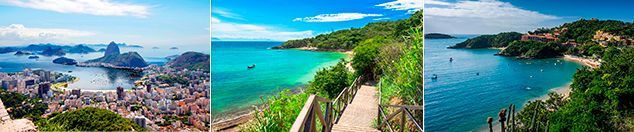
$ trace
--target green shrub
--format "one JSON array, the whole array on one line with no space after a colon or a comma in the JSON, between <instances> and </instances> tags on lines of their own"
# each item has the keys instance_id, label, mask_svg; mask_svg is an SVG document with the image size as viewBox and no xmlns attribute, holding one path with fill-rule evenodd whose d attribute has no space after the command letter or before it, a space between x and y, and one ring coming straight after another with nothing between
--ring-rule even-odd
<instances>
[{"instance_id":1,"label":"green shrub","mask_svg":"<svg viewBox=\"0 0 634 132\"><path fill-rule=\"evenodd\" d=\"M10 117L14 119L26 118L37 119L48 109L47 105L41 102L43 100L40 98L31 98L27 96L20 93L14 92L10 92L2 90L0 90L0 98L7 109L12 109L9 113Z\"/></svg>"},{"instance_id":2,"label":"green shrub","mask_svg":"<svg viewBox=\"0 0 634 132\"><path fill-rule=\"evenodd\" d=\"M350 84L348 77L350 76L350 74L344 63L346 63L342 60L334 66L328 68L328 69L324 68L316 72L316 74L313 81L311 81L307 89L306 93L316 94L322 97L333 99L346 87L348 87Z\"/></svg>"},{"instance_id":3,"label":"green shrub","mask_svg":"<svg viewBox=\"0 0 634 132\"><path fill-rule=\"evenodd\" d=\"M291 127L302 108L304 104L307 99L309 94L305 93L294 94L289 90L282 91L276 96L267 100L262 100L269 106L261 111L256 110L256 113L251 121L240 128L240 131L247 131L249 132L254 131L275 132L288 131Z\"/></svg>"},{"instance_id":4,"label":"green shrub","mask_svg":"<svg viewBox=\"0 0 634 132\"><path fill-rule=\"evenodd\" d=\"M116 113L112 112L108 110L90 107L86 107L78 110L70 111L63 113L49 116L49 120L37 128L41 131L133 131L145 131L140 126L128 119L122 117Z\"/></svg>"},{"instance_id":5,"label":"green shrub","mask_svg":"<svg viewBox=\"0 0 634 132\"><path fill-rule=\"evenodd\" d=\"M381 72L377 65L379 54L379 50L383 44L390 43L390 41L383 37L375 37L370 39L362 41L357 47L354 48L354 55L352 59L352 66L355 70L355 74L358 76L364 75L364 76L372 78L373 77L381 74Z\"/></svg>"}]
</instances>

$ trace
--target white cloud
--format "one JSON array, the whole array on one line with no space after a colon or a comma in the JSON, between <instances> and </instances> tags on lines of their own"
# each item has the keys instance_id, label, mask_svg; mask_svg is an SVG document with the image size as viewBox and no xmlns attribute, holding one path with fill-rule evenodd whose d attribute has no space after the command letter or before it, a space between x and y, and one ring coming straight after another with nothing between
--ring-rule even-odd
<instances>
[{"instance_id":1,"label":"white cloud","mask_svg":"<svg viewBox=\"0 0 634 132\"><path fill-rule=\"evenodd\" d=\"M297 39L310 37L314 36L312 31L308 30L309 31L281 31L274 28L259 25L247 24L224 22L212 16L211 21L211 30L212 34L211 35L213 38L237 40L276 40L283 41L293 39Z\"/></svg>"},{"instance_id":2,"label":"white cloud","mask_svg":"<svg viewBox=\"0 0 634 132\"><path fill-rule=\"evenodd\" d=\"M88 36L94 35L95 33L90 32L73 30L69 29L41 28L28 28L21 24L12 24L8 26L0 27L0 44L15 44L38 43L61 42L67 41L72 38Z\"/></svg>"},{"instance_id":3,"label":"white cloud","mask_svg":"<svg viewBox=\"0 0 634 132\"><path fill-rule=\"evenodd\" d=\"M383 18L378 18L372 19L376 21L383 20L387 20L391 18L385 17L381 17Z\"/></svg>"},{"instance_id":4,"label":"white cloud","mask_svg":"<svg viewBox=\"0 0 634 132\"><path fill-rule=\"evenodd\" d=\"M443 1L437 0L425 0L425 3L423 4L432 5L450 5L451 3Z\"/></svg>"},{"instance_id":5,"label":"white cloud","mask_svg":"<svg viewBox=\"0 0 634 132\"><path fill-rule=\"evenodd\" d=\"M384 16L381 14L372 14L352 13L339 13L337 14L322 14L312 17L296 18L292 21L314 22L334 22L347 21L365 18L366 17L377 17Z\"/></svg>"},{"instance_id":6,"label":"white cloud","mask_svg":"<svg viewBox=\"0 0 634 132\"><path fill-rule=\"evenodd\" d=\"M5 4L21 7L52 11L63 13L74 13L95 15L102 16L132 16L139 17L143 18L149 15L148 6L131 4L123 3L116 3L109 0L2 0L4 5Z\"/></svg>"},{"instance_id":7,"label":"white cloud","mask_svg":"<svg viewBox=\"0 0 634 132\"><path fill-rule=\"evenodd\" d=\"M405 10L410 14L415 12L418 10L423 9L424 2L422 1L424 0L398 0L390 2L389 2L376 5L374 6L380 6L385 8L386 9L401 10ZM434 0L430 0L432 1L425 1L425 3L434 3L438 4L447 3Z\"/></svg>"},{"instance_id":8,"label":"white cloud","mask_svg":"<svg viewBox=\"0 0 634 132\"><path fill-rule=\"evenodd\" d=\"M244 18L241 18L243 17L239 15L228 11L222 8L213 8L212 11L213 9L212 13L217 14L224 17L235 19L244 20Z\"/></svg>"},{"instance_id":9,"label":"white cloud","mask_svg":"<svg viewBox=\"0 0 634 132\"><path fill-rule=\"evenodd\" d=\"M483 0L479 1L461 1L454 3L450 3L443 6L425 7L425 13L426 21L425 26L426 31L431 32L478 34L488 34L509 31L514 31L523 32L534 29L538 27L544 27L543 22L559 19L559 17L540 13L539 12L522 9L514 6L510 3L493 0Z\"/></svg>"}]
</instances>

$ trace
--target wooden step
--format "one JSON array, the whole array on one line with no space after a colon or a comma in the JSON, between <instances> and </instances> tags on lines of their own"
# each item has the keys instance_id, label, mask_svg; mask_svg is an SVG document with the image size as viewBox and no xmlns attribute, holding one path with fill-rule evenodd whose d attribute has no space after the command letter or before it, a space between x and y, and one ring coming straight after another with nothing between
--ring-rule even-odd
<instances>
[{"instance_id":1,"label":"wooden step","mask_svg":"<svg viewBox=\"0 0 634 132\"><path fill-rule=\"evenodd\" d=\"M380 132L380 131L374 128L370 127L365 127L353 126L349 126L341 124L335 124L332 129L332 132Z\"/></svg>"}]
</instances>

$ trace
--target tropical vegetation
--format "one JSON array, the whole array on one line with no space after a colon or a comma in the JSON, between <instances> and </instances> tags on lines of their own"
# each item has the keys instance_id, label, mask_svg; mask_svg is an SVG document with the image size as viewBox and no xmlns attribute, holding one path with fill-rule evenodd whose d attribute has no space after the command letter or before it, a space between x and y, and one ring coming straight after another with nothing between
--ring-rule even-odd
<instances>
[{"instance_id":1,"label":"tropical vegetation","mask_svg":"<svg viewBox=\"0 0 634 132\"><path fill-rule=\"evenodd\" d=\"M506 47L511 42L522 39L521 38L522 34L517 32L504 32L499 34L491 35L483 35L473 38L467 39L466 41L462 42L448 48L477 48Z\"/></svg>"},{"instance_id":2,"label":"tropical vegetation","mask_svg":"<svg viewBox=\"0 0 634 132\"><path fill-rule=\"evenodd\" d=\"M586 67L579 70L575 73L571 87L572 91L569 98L564 98L558 94L552 93L549 94L550 98L545 101L538 100L529 102L518 114L518 130L528 130L541 131L548 129L551 131L630 131L634 130L634 123L630 121L634 120L634 75L634 60L628 58L634 57L634 48L624 48L603 57L605 61L599 68L591 69Z\"/></svg>"},{"instance_id":3,"label":"tropical vegetation","mask_svg":"<svg viewBox=\"0 0 634 132\"><path fill-rule=\"evenodd\" d=\"M422 105L422 47L422 11L417 11L409 19L394 21L388 21L371 23L362 28L354 28L336 31L331 33L319 35L315 37L297 40L290 40L275 48L289 48L314 47L324 51L354 51L351 61L342 60L335 66L319 70L312 81L308 84L304 91L294 93L289 90L284 90L276 96L262 100L264 107L255 111L254 119L241 127L241 131L288 131L302 108L308 96L312 94L333 100L345 87L349 86L356 77L365 76L367 80L375 82L382 82L385 87L382 91L390 91L380 97L398 100L397 104ZM348 62L355 71L351 72L346 66ZM422 110L415 116L422 120Z\"/></svg>"},{"instance_id":4,"label":"tropical vegetation","mask_svg":"<svg viewBox=\"0 0 634 132\"><path fill-rule=\"evenodd\" d=\"M518 56L518 58L539 59L548 58L559 57L563 55L564 47L560 46L560 45L553 42L546 43L542 42L534 41L513 41L503 50L498 53L498 55L509 56Z\"/></svg>"},{"instance_id":5,"label":"tropical vegetation","mask_svg":"<svg viewBox=\"0 0 634 132\"><path fill-rule=\"evenodd\" d=\"M124 118L117 114L108 110L90 107L86 107L77 110L60 113L56 113L49 115L49 117L43 121L38 122L38 130L43 131L144 131L144 129L135 123L128 119Z\"/></svg>"},{"instance_id":6,"label":"tropical vegetation","mask_svg":"<svg viewBox=\"0 0 634 132\"><path fill-rule=\"evenodd\" d=\"M0 98L6 109L10 109L9 114L11 118L15 119L26 118L35 119L39 119L41 115L45 113L46 109L48 109L47 105L43 103L41 98L31 98L26 95L20 93L14 92L9 92L4 90L0 90Z\"/></svg>"}]
</instances>

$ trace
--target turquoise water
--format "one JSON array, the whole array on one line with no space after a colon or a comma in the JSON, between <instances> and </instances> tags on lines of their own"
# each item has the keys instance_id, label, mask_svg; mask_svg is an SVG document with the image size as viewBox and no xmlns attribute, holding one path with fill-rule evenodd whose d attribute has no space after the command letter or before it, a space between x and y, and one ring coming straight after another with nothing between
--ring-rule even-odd
<instances>
[{"instance_id":1,"label":"turquoise water","mask_svg":"<svg viewBox=\"0 0 634 132\"><path fill-rule=\"evenodd\" d=\"M53 59L57 58L57 56L53 57L39 56L41 58L35 59L28 59L29 55L21 56L16 56L13 51L12 53L0 54L0 72L21 72L26 68L37 69L41 69L53 71L71 75L79 78L79 81L69 84L69 88L91 90L113 90L118 86L126 88L132 88L135 80L139 79L141 76L138 74L134 74L129 71L96 67L78 67L51 63ZM181 54L187 51L195 51L205 53L209 53L208 44L204 45L198 46L180 46L180 48L176 50L169 49L169 47L162 47L159 49L151 49L151 47L138 48L126 47L120 47L121 53L133 51L138 52L144 59L148 63L153 64L162 65L168 61L165 57L172 55L176 55ZM101 57L103 56L103 52L92 52L94 53L82 54L66 54L65 57L74 59L80 62ZM105 48L105 46L94 46L93 49Z\"/></svg>"},{"instance_id":2,"label":"turquoise water","mask_svg":"<svg viewBox=\"0 0 634 132\"><path fill-rule=\"evenodd\" d=\"M458 39L425 39L425 46L425 110L425 131L477 131L487 126L486 119L490 116L497 120L497 112L513 103L520 107L529 100L540 97L548 93L550 89L564 86L570 83L573 75L580 66L576 63L564 61L564 59L520 60L509 57L493 56L500 50L494 49L446 49L446 47L463 41L467 38L476 36L458 35ZM435 80L430 79L434 73L439 77ZM449 63L450 56L455 60Z\"/></svg>"},{"instance_id":3,"label":"turquoise water","mask_svg":"<svg viewBox=\"0 0 634 132\"><path fill-rule=\"evenodd\" d=\"M212 112L214 116L232 110L247 108L252 105L260 102L260 97L268 97L284 89L289 89L304 85L313 78L316 71L321 68L334 65L338 62L340 58L344 58L346 55L340 53L330 52L316 52L296 50L273 50L268 48L282 44L280 42L212 42ZM257 66L252 69L247 69L247 67L253 64Z\"/></svg>"}]
</instances>

